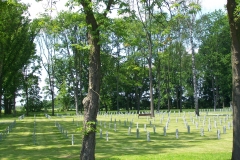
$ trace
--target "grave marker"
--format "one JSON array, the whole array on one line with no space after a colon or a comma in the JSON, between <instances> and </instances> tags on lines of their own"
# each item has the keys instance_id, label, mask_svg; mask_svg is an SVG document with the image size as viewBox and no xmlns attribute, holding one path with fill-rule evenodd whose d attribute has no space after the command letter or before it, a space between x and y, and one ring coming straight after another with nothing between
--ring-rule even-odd
<instances>
[{"instance_id":1,"label":"grave marker","mask_svg":"<svg viewBox=\"0 0 240 160\"><path fill-rule=\"evenodd\" d=\"M166 136L166 127L163 127L163 132L164 134L162 135Z\"/></svg>"},{"instance_id":2,"label":"grave marker","mask_svg":"<svg viewBox=\"0 0 240 160\"><path fill-rule=\"evenodd\" d=\"M150 134L148 130L147 135L147 141L150 141Z\"/></svg>"},{"instance_id":3,"label":"grave marker","mask_svg":"<svg viewBox=\"0 0 240 160\"><path fill-rule=\"evenodd\" d=\"M72 145L74 145L74 135L72 133Z\"/></svg>"},{"instance_id":4,"label":"grave marker","mask_svg":"<svg viewBox=\"0 0 240 160\"><path fill-rule=\"evenodd\" d=\"M106 133L106 141L109 141L109 136L108 138L109 134L108 136L108 130Z\"/></svg>"},{"instance_id":5,"label":"grave marker","mask_svg":"<svg viewBox=\"0 0 240 160\"><path fill-rule=\"evenodd\" d=\"M179 137L178 129L176 129L176 139L180 138Z\"/></svg>"},{"instance_id":6,"label":"grave marker","mask_svg":"<svg viewBox=\"0 0 240 160\"><path fill-rule=\"evenodd\" d=\"M211 129L211 124L209 124L208 126L208 130L210 133Z\"/></svg>"},{"instance_id":7,"label":"grave marker","mask_svg":"<svg viewBox=\"0 0 240 160\"><path fill-rule=\"evenodd\" d=\"M128 130L128 135L132 134L131 133L131 127L129 127Z\"/></svg>"},{"instance_id":8,"label":"grave marker","mask_svg":"<svg viewBox=\"0 0 240 160\"><path fill-rule=\"evenodd\" d=\"M102 138L102 129L100 129L100 138Z\"/></svg>"},{"instance_id":9,"label":"grave marker","mask_svg":"<svg viewBox=\"0 0 240 160\"><path fill-rule=\"evenodd\" d=\"M139 138L139 129L137 127L136 132L136 137Z\"/></svg>"},{"instance_id":10,"label":"grave marker","mask_svg":"<svg viewBox=\"0 0 240 160\"><path fill-rule=\"evenodd\" d=\"M200 131L201 136L204 136L204 129L202 127Z\"/></svg>"},{"instance_id":11,"label":"grave marker","mask_svg":"<svg viewBox=\"0 0 240 160\"><path fill-rule=\"evenodd\" d=\"M226 134L226 126L223 126L223 134Z\"/></svg>"},{"instance_id":12,"label":"grave marker","mask_svg":"<svg viewBox=\"0 0 240 160\"><path fill-rule=\"evenodd\" d=\"M220 130L221 129L218 129L217 132L217 138L220 139L220 133L221 135Z\"/></svg>"},{"instance_id":13,"label":"grave marker","mask_svg":"<svg viewBox=\"0 0 240 160\"><path fill-rule=\"evenodd\" d=\"M190 125L187 126L188 133L190 133Z\"/></svg>"}]
</instances>

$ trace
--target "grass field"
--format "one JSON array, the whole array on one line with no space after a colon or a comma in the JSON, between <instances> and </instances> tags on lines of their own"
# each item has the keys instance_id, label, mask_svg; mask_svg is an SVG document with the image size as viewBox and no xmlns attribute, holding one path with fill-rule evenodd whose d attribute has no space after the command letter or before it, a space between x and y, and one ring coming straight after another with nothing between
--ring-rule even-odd
<instances>
[{"instance_id":1,"label":"grass field","mask_svg":"<svg viewBox=\"0 0 240 160\"><path fill-rule=\"evenodd\" d=\"M98 114L98 131L96 134L96 159L121 160L173 160L228 160L231 158L232 144L232 127L228 128L230 123L232 125L231 111L227 111L207 112L201 112L201 117L195 117L193 112L186 111L181 113L171 111L169 115L165 111L155 115L155 118L142 117L138 118L137 114L120 114L116 115L114 111L112 114ZM4 133L7 127L16 120L15 127L5 136L0 141L0 160L30 160L41 159L45 160L64 159L69 159L73 160L78 159L81 147L81 133L77 130L82 124L83 116L64 114L53 116L48 120L43 113L36 114L36 118L32 115L21 120L13 117L0 117L0 133ZM167 121L169 121L165 136L164 137L163 127L166 126ZM221 131L220 139L217 138L217 128ZM137 138L136 131L137 123L139 130L139 138ZM200 130L202 127L204 130L204 135L201 137ZM147 130L150 134L150 141L147 141ZM223 126L226 126L226 134L223 134ZM178 140L176 137L176 128L179 132ZM208 132L209 120L211 125L211 130ZM190 133L188 133L187 125L190 125ZM72 135L74 135L74 145L72 145ZM108 132L108 142L106 139L106 132ZM100 136L100 128L102 131L102 139ZM116 132L113 125L116 124ZM131 132L128 130L131 125ZM155 125L155 134L153 129ZM65 133L61 133L63 129ZM195 126L198 122L198 127ZM146 124L146 129L143 128ZM215 129L215 122L217 125Z\"/></svg>"}]
</instances>

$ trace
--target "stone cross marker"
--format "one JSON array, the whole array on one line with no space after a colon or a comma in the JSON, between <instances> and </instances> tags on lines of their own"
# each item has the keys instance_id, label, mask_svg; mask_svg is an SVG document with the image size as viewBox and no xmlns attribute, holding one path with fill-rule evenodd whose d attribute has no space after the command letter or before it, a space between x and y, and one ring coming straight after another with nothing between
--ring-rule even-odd
<instances>
[{"instance_id":1,"label":"stone cross marker","mask_svg":"<svg viewBox=\"0 0 240 160\"><path fill-rule=\"evenodd\" d=\"M166 136L166 127L163 127L163 132L164 134L162 135Z\"/></svg>"},{"instance_id":2,"label":"stone cross marker","mask_svg":"<svg viewBox=\"0 0 240 160\"><path fill-rule=\"evenodd\" d=\"M179 133L177 128L176 130L176 139L180 138L179 137Z\"/></svg>"},{"instance_id":3,"label":"stone cross marker","mask_svg":"<svg viewBox=\"0 0 240 160\"><path fill-rule=\"evenodd\" d=\"M188 133L190 133L190 125L187 126Z\"/></svg>"},{"instance_id":4,"label":"stone cross marker","mask_svg":"<svg viewBox=\"0 0 240 160\"><path fill-rule=\"evenodd\" d=\"M102 129L100 129L100 138L102 138Z\"/></svg>"},{"instance_id":5,"label":"stone cross marker","mask_svg":"<svg viewBox=\"0 0 240 160\"><path fill-rule=\"evenodd\" d=\"M131 127L129 127L128 131L128 135L132 134L131 133Z\"/></svg>"},{"instance_id":6,"label":"stone cross marker","mask_svg":"<svg viewBox=\"0 0 240 160\"><path fill-rule=\"evenodd\" d=\"M208 126L208 130L210 133L211 129L211 124L209 124Z\"/></svg>"},{"instance_id":7,"label":"stone cross marker","mask_svg":"<svg viewBox=\"0 0 240 160\"><path fill-rule=\"evenodd\" d=\"M136 137L139 138L139 129L137 127L136 132Z\"/></svg>"},{"instance_id":8,"label":"stone cross marker","mask_svg":"<svg viewBox=\"0 0 240 160\"><path fill-rule=\"evenodd\" d=\"M203 135L204 137L204 129L202 127L200 131L202 137Z\"/></svg>"},{"instance_id":9,"label":"stone cross marker","mask_svg":"<svg viewBox=\"0 0 240 160\"><path fill-rule=\"evenodd\" d=\"M147 141L150 141L150 134L148 130L147 135Z\"/></svg>"},{"instance_id":10,"label":"stone cross marker","mask_svg":"<svg viewBox=\"0 0 240 160\"><path fill-rule=\"evenodd\" d=\"M74 145L74 135L72 133L72 145Z\"/></svg>"},{"instance_id":11,"label":"stone cross marker","mask_svg":"<svg viewBox=\"0 0 240 160\"><path fill-rule=\"evenodd\" d=\"M109 141L109 139L108 130L106 133L106 140Z\"/></svg>"},{"instance_id":12,"label":"stone cross marker","mask_svg":"<svg viewBox=\"0 0 240 160\"><path fill-rule=\"evenodd\" d=\"M223 126L223 134L226 134L226 126Z\"/></svg>"},{"instance_id":13,"label":"stone cross marker","mask_svg":"<svg viewBox=\"0 0 240 160\"><path fill-rule=\"evenodd\" d=\"M218 129L217 132L217 138L220 139L220 133L221 135L220 130L221 129Z\"/></svg>"}]
</instances>

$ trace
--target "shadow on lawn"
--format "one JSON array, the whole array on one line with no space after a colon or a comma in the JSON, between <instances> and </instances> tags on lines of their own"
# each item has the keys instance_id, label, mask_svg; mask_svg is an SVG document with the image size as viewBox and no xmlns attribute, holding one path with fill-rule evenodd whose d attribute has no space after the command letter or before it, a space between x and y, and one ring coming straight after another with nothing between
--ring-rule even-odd
<instances>
[{"instance_id":1,"label":"shadow on lawn","mask_svg":"<svg viewBox=\"0 0 240 160\"><path fill-rule=\"evenodd\" d=\"M119 137L117 138L113 138L109 137L109 141L107 143L105 138L102 139L98 138L97 141L96 153L100 158L101 159L113 159L110 157L114 156L127 155L137 155L139 156L149 154L153 154L166 153L170 151L170 150L174 150L180 148L186 148L192 147L198 143L202 142L198 140L196 140L192 144L190 140L196 135L194 135L182 136L181 139L177 139L173 140L174 136L174 135L170 133L169 135L165 136L156 133L151 135L151 141L148 142L145 137L147 136L143 135L139 137L141 138L134 138L135 136L133 132L131 136L127 135L123 136L119 135L114 137ZM108 134L111 135L111 133ZM144 134L146 133L141 133Z\"/></svg>"},{"instance_id":2,"label":"shadow on lawn","mask_svg":"<svg viewBox=\"0 0 240 160\"><path fill-rule=\"evenodd\" d=\"M79 159L79 155L81 147L81 136L79 132L76 132L77 124L72 122L72 117L64 119L56 117L52 117L52 119L48 119L43 116L36 116L36 146L33 142L34 118L32 117L27 117L21 121L17 121L16 128L2 141L0 141L0 158L4 160L27 159L25 160L39 159L43 160L48 159L52 160L57 159L68 159L75 160ZM117 156L122 156L120 155L129 156L127 155L133 156L156 155L162 153L169 153L183 149L187 152L190 148L203 145L207 139L211 143L219 143L214 132L206 132L206 136L200 136L199 130L192 129L191 134L187 133L186 128L181 128L179 134L179 139L176 139L175 132L174 130L167 130L167 136L163 136L162 130L162 126L157 126L160 131L156 133L150 133L150 142L147 141L146 132L141 129L140 134L140 138L136 138L136 130L132 129L131 135L128 135L128 127L121 125L119 125L116 132L108 127L102 128L103 132L103 138L99 138L99 132L96 136L96 159L107 159L118 160ZM56 120L61 126L68 130L68 137L61 133L55 125ZM75 140L73 147L71 144L71 134L74 134ZM106 141L106 130L109 134L109 141ZM148 126L149 131L153 129L149 126ZM185 131L181 133L181 129ZM76 117L75 121L77 121Z\"/></svg>"},{"instance_id":3,"label":"shadow on lawn","mask_svg":"<svg viewBox=\"0 0 240 160\"><path fill-rule=\"evenodd\" d=\"M71 143L70 137L66 137L65 135L61 133L55 125L54 120L49 120L44 117L37 117L36 120L35 132L36 138L35 145L33 135L34 127L34 119L31 117L27 117L21 121L17 121L16 126L4 139L0 141L0 154L1 160L18 160L22 159L26 160L39 159L48 159L52 160L57 159L79 159L79 152L80 146L76 145L72 146ZM80 142L76 141L78 144Z\"/></svg>"}]
</instances>

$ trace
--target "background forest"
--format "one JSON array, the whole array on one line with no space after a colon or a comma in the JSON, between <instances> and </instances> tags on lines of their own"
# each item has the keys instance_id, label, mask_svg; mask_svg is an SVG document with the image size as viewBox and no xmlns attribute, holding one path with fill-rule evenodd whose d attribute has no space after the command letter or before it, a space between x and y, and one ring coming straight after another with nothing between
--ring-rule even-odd
<instances>
[{"instance_id":1,"label":"background forest","mask_svg":"<svg viewBox=\"0 0 240 160\"><path fill-rule=\"evenodd\" d=\"M162 109L177 109L194 108L197 100L199 108L222 108L230 105L231 97L231 44L228 20L226 12L219 10L205 14L201 14L201 5L196 0L176 1L139 1L126 0L115 4L117 12L112 11L112 16L105 18L100 13L97 17L98 22L102 24L100 33L101 39L101 80L99 109L104 111L115 110L119 111L144 110L149 110L151 105L158 111ZM56 16L52 16L52 9L57 1L51 1L46 8L46 12L36 19L29 19L28 5L15 1L0 1L0 105L0 115L4 109L4 114L15 114L16 100L18 96L27 113L51 108L53 116L56 108L63 110L76 109L77 113L83 111L82 101L88 92L89 62L89 53L90 47L87 42L87 27L83 11L76 1L67 2L68 11L59 11ZM40 79L44 77L46 86L40 86ZM99 3L94 7L97 12L103 3Z\"/></svg>"}]
</instances>

